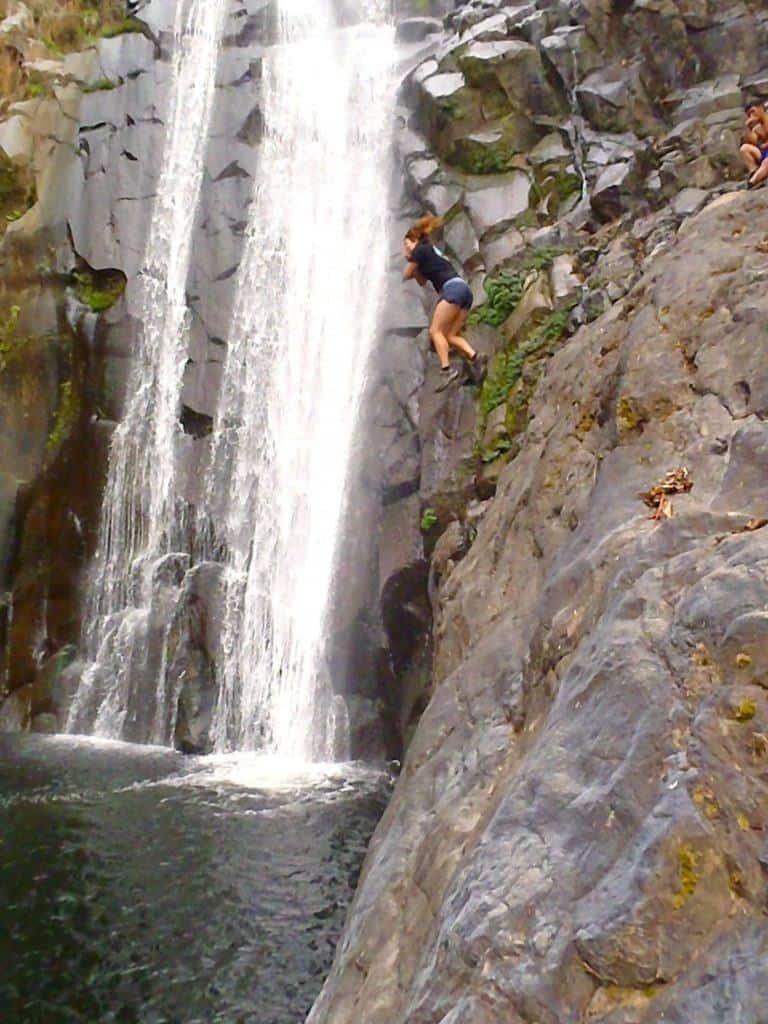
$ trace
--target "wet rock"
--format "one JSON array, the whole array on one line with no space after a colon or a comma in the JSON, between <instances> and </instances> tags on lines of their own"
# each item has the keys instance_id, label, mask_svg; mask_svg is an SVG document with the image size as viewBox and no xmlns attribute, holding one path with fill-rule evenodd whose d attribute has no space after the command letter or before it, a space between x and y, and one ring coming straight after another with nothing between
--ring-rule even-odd
<instances>
[{"instance_id":1,"label":"wet rock","mask_svg":"<svg viewBox=\"0 0 768 1024\"><path fill-rule=\"evenodd\" d=\"M751 269L767 201L764 194L726 193L686 220L669 252L660 250L628 294L553 355L536 390L519 453L501 471L467 552L457 517L434 549L435 646L431 700L413 737L392 804L378 830L330 979L309 1018L312 1024L355 1022L364 1003L372 1024L518 1020L701 1021L716 1023L724 1012L758 1020L765 986L764 868L766 695L761 680L768 543L763 525L765 425L753 414L765 397L765 282ZM690 493L672 495L673 518L654 523L637 494L683 463L695 482ZM653 245L669 231L667 211L638 224L635 240L616 233L610 258L621 277L639 263L633 245ZM424 412L434 424L461 403L456 394ZM436 500L453 487L444 476L430 494Z\"/></svg>"},{"instance_id":2,"label":"wet rock","mask_svg":"<svg viewBox=\"0 0 768 1024\"><path fill-rule=\"evenodd\" d=\"M738 74L722 76L709 82L703 82L691 89L670 95L668 99L673 106L677 120L699 119L722 110L730 109L741 106L741 93Z\"/></svg>"},{"instance_id":3,"label":"wet rock","mask_svg":"<svg viewBox=\"0 0 768 1024\"><path fill-rule=\"evenodd\" d=\"M467 193L465 203L471 222L480 241L492 230L498 231L511 223L528 209L531 186L530 180L524 172L516 171L498 184Z\"/></svg>"},{"instance_id":4,"label":"wet rock","mask_svg":"<svg viewBox=\"0 0 768 1024\"><path fill-rule=\"evenodd\" d=\"M686 217L697 212L705 204L707 197L707 192L701 189L693 188L685 188L673 200L671 205L675 214L681 217Z\"/></svg>"},{"instance_id":5,"label":"wet rock","mask_svg":"<svg viewBox=\"0 0 768 1024\"><path fill-rule=\"evenodd\" d=\"M399 42L408 43L419 42L431 35L442 30L442 24L439 19L426 17L418 17L416 18L409 18L398 22L396 29L396 37Z\"/></svg>"},{"instance_id":6,"label":"wet rock","mask_svg":"<svg viewBox=\"0 0 768 1024\"><path fill-rule=\"evenodd\" d=\"M537 48L523 40L509 39L489 42L474 42L458 57L458 62L469 84L479 88L501 90L512 109L528 116L554 115L561 111L560 100L547 81Z\"/></svg>"},{"instance_id":7,"label":"wet rock","mask_svg":"<svg viewBox=\"0 0 768 1024\"><path fill-rule=\"evenodd\" d=\"M592 208L601 220L608 221L620 218L629 208L631 204L633 175L631 165L627 163L618 163L608 167L601 173L592 190L590 201Z\"/></svg>"}]
</instances>

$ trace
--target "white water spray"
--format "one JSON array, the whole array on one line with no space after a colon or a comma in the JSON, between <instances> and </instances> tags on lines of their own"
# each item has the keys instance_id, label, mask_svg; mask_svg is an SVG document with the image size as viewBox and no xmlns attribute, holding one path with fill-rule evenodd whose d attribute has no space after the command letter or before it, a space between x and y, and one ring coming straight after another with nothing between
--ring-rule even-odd
<instances>
[{"instance_id":1,"label":"white water spray","mask_svg":"<svg viewBox=\"0 0 768 1024\"><path fill-rule=\"evenodd\" d=\"M177 477L176 444L180 434L179 405L183 371L187 356L187 308L185 290L214 91L219 41L227 7L225 0L179 0L174 31L173 64L163 165L141 274L143 329L130 378L126 411L112 439L97 550L85 608L84 647L91 668L85 672L69 714L68 732L87 730L104 737L121 738L131 703L132 675L142 656L154 574L161 557L177 548L184 530L183 514L176 497ZM162 743L169 737L159 734L151 738Z\"/></svg>"},{"instance_id":2,"label":"white water spray","mask_svg":"<svg viewBox=\"0 0 768 1024\"><path fill-rule=\"evenodd\" d=\"M387 162L393 98L394 32L385 22L386 2L371 2L360 25L337 29L330 0L278 0L279 36L263 60L264 135L232 326L208 483L208 510L229 551L214 732L217 749L265 747L294 760L322 760L345 754L339 743L341 698L334 698L324 664L324 648L348 472L369 354L375 338L386 257Z\"/></svg>"}]
</instances>

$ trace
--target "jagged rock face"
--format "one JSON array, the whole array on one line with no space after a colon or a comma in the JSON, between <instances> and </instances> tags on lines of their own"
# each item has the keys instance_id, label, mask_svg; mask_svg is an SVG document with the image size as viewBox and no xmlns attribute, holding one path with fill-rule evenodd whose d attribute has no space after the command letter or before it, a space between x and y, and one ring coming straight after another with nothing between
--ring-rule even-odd
<instances>
[{"instance_id":1,"label":"jagged rock face","mask_svg":"<svg viewBox=\"0 0 768 1024\"><path fill-rule=\"evenodd\" d=\"M684 226L671 252L656 261L625 299L579 333L551 360L535 394L520 454L506 467L471 548L440 585L435 632L437 690L419 726L394 797L374 840L333 973L310 1021L425 1024L592 1021L617 1022L759 1020L768 988L764 828L768 827L765 606L768 517L765 330L768 296L759 263L768 199L736 193L717 200ZM639 495L678 466L686 466L694 485L690 493L671 496L674 517L654 522Z\"/></svg>"},{"instance_id":2,"label":"jagged rock face","mask_svg":"<svg viewBox=\"0 0 768 1024\"><path fill-rule=\"evenodd\" d=\"M471 536L483 502L492 497L505 463L516 455L532 391L545 363L565 337L620 299L673 237L679 225L744 173L737 151L745 101L766 94L768 16L760 5L738 3L724 11L707 4L578 2L498 4L476 0L448 14L442 34L417 20L413 33L427 32L403 85L396 149L405 184L394 223L383 353L373 391L373 445L383 456L367 475L381 483L379 593L396 689L411 673L393 651L424 648L412 635L405 646L385 625L400 620L387 603L402 579L429 587L428 557L442 531L454 520ZM525 295L514 312L470 328L472 343L491 358L492 385L479 396L467 387L437 399L432 396L435 361L420 330L432 307L419 305L416 286L402 299L400 242L405 229L426 209L448 218L439 242L473 287L477 307L507 274L517 275ZM425 531L419 528L425 511L437 521ZM424 384L413 388L416 362ZM500 383L503 401L491 392Z\"/></svg>"}]
</instances>

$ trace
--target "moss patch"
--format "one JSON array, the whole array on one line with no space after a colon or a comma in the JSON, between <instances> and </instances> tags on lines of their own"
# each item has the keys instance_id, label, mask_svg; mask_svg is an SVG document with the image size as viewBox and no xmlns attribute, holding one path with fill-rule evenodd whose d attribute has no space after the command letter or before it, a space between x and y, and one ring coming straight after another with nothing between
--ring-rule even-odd
<instances>
[{"instance_id":1,"label":"moss patch","mask_svg":"<svg viewBox=\"0 0 768 1024\"><path fill-rule=\"evenodd\" d=\"M673 899L673 906L677 909L681 909L695 891L699 880L698 866L700 857L690 846L683 846L677 851L679 888Z\"/></svg>"},{"instance_id":2,"label":"moss patch","mask_svg":"<svg viewBox=\"0 0 768 1024\"><path fill-rule=\"evenodd\" d=\"M18 322L21 310L19 306L14 305L5 313L0 316L0 372L4 371L11 363L24 349L30 340L28 336L21 334L18 329Z\"/></svg>"},{"instance_id":3,"label":"moss patch","mask_svg":"<svg viewBox=\"0 0 768 1024\"><path fill-rule=\"evenodd\" d=\"M548 269L561 250L553 248L546 248L539 250L533 250L514 271L502 272L485 283L487 301L472 312L469 318L469 324L483 324L497 328L514 312L522 297L527 279L531 271Z\"/></svg>"},{"instance_id":4,"label":"moss patch","mask_svg":"<svg viewBox=\"0 0 768 1024\"><path fill-rule=\"evenodd\" d=\"M59 400L53 427L47 441L47 451L49 455L54 453L65 439L69 436L78 418L80 410L80 403L79 398L73 388L72 381L68 380L60 385Z\"/></svg>"},{"instance_id":5,"label":"moss patch","mask_svg":"<svg viewBox=\"0 0 768 1024\"><path fill-rule=\"evenodd\" d=\"M752 698L744 698L735 708L732 716L735 721L742 723L751 721L755 716L757 712L757 704Z\"/></svg>"},{"instance_id":6,"label":"moss patch","mask_svg":"<svg viewBox=\"0 0 768 1024\"><path fill-rule=\"evenodd\" d=\"M119 21L108 23L102 30L100 35L104 38L112 38L121 35L135 33L150 36L147 25L139 19L134 17L126 17Z\"/></svg>"},{"instance_id":7,"label":"moss patch","mask_svg":"<svg viewBox=\"0 0 768 1024\"><path fill-rule=\"evenodd\" d=\"M420 523L420 530L425 533L432 529L438 522L438 517L434 509L428 508L423 511Z\"/></svg>"},{"instance_id":8,"label":"moss patch","mask_svg":"<svg viewBox=\"0 0 768 1024\"><path fill-rule=\"evenodd\" d=\"M102 91L111 91L123 84L121 80L112 80L105 77L83 87L82 91L87 94Z\"/></svg>"},{"instance_id":9,"label":"moss patch","mask_svg":"<svg viewBox=\"0 0 768 1024\"><path fill-rule=\"evenodd\" d=\"M19 166L13 162L0 151L0 226L18 220L37 200L36 186L30 170Z\"/></svg>"},{"instance_id":10,"label":"moss patch","mask_svg":"<svg viewBox=\"0 0 768 1024\"><path fill-rule=\"evenodd\" d=\"M623 395L619 399L617 405L617 410L616 417L619 427L625 431L631 431L636 429L642 425L645 421L644 417L636 401L630 396Z\"/></svg>"},{"instance_id":11,"label":"moss patch","mask_svg":"<svg viewBox=\"0 0 768 1024\"><path fill-rule=\"evenodd\" d=\"M526 362L560 341L565 333L571 309L567 308L552 313L520 343L514 343L498 354L492 369L482 387L479 400L479 430L484 431L489 414L508 399L521 378ZM526 407L529 395L519 396L520 401L512 403L509 416L517 419L522 407Z\"/></svg>"},{"instance_id":12,"label":"moss patch","mask_svg":"<svg viewBox=\"0 0 768 1024\"><path fill-rule=\"evenodd\" d=\"M105 311L112 307L124 293L126 285L126 278L122 272L115 270L96 271L89 268L81 269L74 273L73 278L75 294L79 301L90 308L93 312L100 313Z\"/></svg>"},{"instance_id":13,"label":"moss patch","mask_svg":"<svg viewBox=\"0 0 768 1024\"><path fill-rule=\"evenodd\" d=\"M502 141L489 145L485 145L475 142L470 139L461 139L456 145L452 159L452 163L467 173L479 175L485 175L503 173L509 170L513 165L517 155L514 149Z\"/></svg>"}]
</instances>

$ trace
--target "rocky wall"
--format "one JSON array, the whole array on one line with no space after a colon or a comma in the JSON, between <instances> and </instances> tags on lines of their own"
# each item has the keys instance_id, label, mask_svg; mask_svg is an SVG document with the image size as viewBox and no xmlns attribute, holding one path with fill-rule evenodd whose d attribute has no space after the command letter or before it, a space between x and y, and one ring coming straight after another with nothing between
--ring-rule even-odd
<instances>
[{"instance_id":1,"label":"rocky wall","mask_svg":"<svg viewBox=\"0 0 768 1024\"><path fill-rule=\"evenodd\" d=\"M539 1024L761 1021L768 992L766 908L766 744L764 539L767 502L764 420L766 193L746 194L737 152L744 103L766 95L766 11L758 4L580 2L470 3L438 23L401 24L400 32L425 32L423 59L404 81L398 149L407 184L392 242L391 295L398 294L399 240L410 219L429 209L448 218L440 241L471 282L481 306L467 337L490 357L487 381L435 396L436 361L428 351L415 284L407 300L394 302L376 404L376 432L383 470L379 560L382 617L408 751L392 803L376 832L330 978L309 1019L312 1024Z\"/></svg>"}]
</instances>

